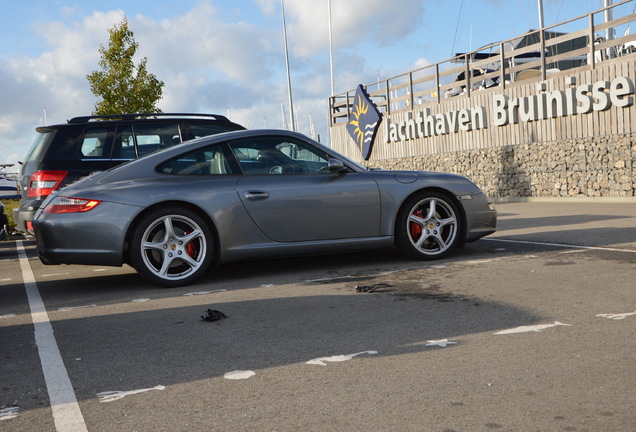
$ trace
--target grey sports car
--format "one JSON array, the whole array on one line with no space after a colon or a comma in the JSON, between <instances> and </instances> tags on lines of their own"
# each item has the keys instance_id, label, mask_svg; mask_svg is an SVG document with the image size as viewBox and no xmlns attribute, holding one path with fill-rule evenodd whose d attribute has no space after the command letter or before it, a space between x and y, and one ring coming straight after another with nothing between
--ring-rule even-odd
<instances>
[{"instance_id":1,"label":"grey sports car","mask_svg":"<svg viewBox=\"0 0 636 432\"><path fill-rule=\"evenodd\" d=\"M496 211L490 198L468 179L457 175L429 172L391 171L367 169L301 134L279 130L248 130L225 133L198 139L154 153L108 171L93 174L51 195L43 204L34 221L39 257L44 264L132 265L142 276L160 286L171 287L188 284L202 276L211 265L256 258L323 253L396 246L409 257L424 260L443 258L455 248L495 232Z\"/></svg>"}]
</instances>

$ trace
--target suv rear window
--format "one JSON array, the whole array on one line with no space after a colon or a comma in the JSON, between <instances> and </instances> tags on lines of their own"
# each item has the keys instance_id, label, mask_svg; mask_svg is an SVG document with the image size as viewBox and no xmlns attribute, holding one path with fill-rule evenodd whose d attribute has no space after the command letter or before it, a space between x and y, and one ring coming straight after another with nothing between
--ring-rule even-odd
<instances>
[{"instance_id":1,"label":"suv rear window","mask_svg":"<svg viewBox=\"0 0 636 432\"><path fill-rule=\"evenodd\" d=\"M34 161L43 156L43 151L53 139L56 133L56 129L49 129L41 128L35 140L29 150L26 156L24 161L24 165Z\"/></svg>"}]
</instances>

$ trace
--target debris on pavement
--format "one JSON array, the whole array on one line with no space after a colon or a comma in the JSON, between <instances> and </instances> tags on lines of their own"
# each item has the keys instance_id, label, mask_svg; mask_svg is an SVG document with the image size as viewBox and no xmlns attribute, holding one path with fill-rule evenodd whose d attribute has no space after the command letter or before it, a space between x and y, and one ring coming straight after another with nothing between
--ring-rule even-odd
<instances>
[{"instance_id":1,"label":"debris on pavement","mask_svg":"<svg viewBox=\"0 0 636 432\"><path fill-rule=\"evenodd\" d=\"M391 285L387 283L376 283L378 284L370 285L364 285L356 286L356 292L361 293L371 293L375 291L379 288L384 288L391 287Z\"/></svg>"},{"instance_id":2,"label":"debris on pavement","mask_svg":"<svg viewBox=\"0 0 636 432\"><path fill-rule=\"evenodd\" d=\"M210 322L214 322L228 317L222 312L217 310L207 309L206 314L205 316L201 316L202 320Z\"/></svg>"}]
</instances>

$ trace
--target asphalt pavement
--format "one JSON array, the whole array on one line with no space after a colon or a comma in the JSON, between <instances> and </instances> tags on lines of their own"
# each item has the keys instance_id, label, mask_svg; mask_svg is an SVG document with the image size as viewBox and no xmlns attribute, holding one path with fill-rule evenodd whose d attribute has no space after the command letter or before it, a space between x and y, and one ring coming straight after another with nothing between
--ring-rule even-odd
<instances>
[{"instance_id":1,"label":"asphalt pavement","mask_svg":"<svg viewBox=\"0 0 636 432\"><path fill-rule=\"evenodd\" d=\"M409 261L393 249L348 254L231 264L212 271L195 285L173 289L160 289L141 280L132 269L91 266L43 266L35 256L33 241L0 242L0 431L379 431L636 431L636 375L633 371L636 343L636 203L584 202L498 203L499 231L437 262ZM215 321L205 320L208 310L221 312Z\"/></svg>"}]
</instances>

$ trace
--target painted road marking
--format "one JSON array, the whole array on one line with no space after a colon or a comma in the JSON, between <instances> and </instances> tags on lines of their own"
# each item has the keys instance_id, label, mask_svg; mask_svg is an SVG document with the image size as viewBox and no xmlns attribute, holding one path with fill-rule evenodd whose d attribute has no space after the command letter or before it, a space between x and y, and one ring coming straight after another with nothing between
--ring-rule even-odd
<instances>
[{"instance_id":1,"label":"painted road marking","mask_svg":"<svg viewBox=\"0 0 636 432\"><path fill-rule=\"evenodd\" d=\"M531 332L540 332L546 329L558 326L571 326L570 324L566 324L556 321L552 324L548 324L530 325L517 327L500 331L495 333L495 335L514 334L518 333Z\"/></svg>"},{"instance_id":2,"label":"painted road marking","mask_svg":"<svg viewBox=\"0 0 636 432\"><path fill-rule=\"evenodd\" d=\"M624 319L628 316L632 316L636 315L636 311L634 312L628 313L608 314L599 314L595 315L598 317L602 317L615 320L620 320Z\"/></svg>"},{"instance_id":3,"label":"painted road marking","mask_svg":"<svg viewBox=\"0 0 636 432\"><path fill-rule=\"evenodd\" d=\"M310 360L305 363L308 364L326 366L326 362L342 362L350 360L355 357L360 355L365 354L373 355L379 353L376 351L365 351L357 353L346 355L338 355L327 357L323 357Z\"/></svg>"},{"instance_id":4,"label":"painted road marking","mask_svg":"<svg viewBox=\"0 0 636 432\"><path fill-rule=\"evenodd\" d=\"M58 311L68 311L77 309L81 309L88 308L97 307L97 305L92 304L94 305L89 305L70 307L64 307L58 308Z\"/></svg>"},{"instance_id":5,"label":"painted road marking","mask_svg":"<svg viewBox=\"0 0 636 432\"><path fill-rule=\"evenodd\" d=\"M8 420L13 419L17 417L19 412L19 407L15 406L12 406L8 407L4 407L0 408L0 421Z\"/></svg>"},{"instance_id":6,"label":"painted road marking","mask_svg":"<svg viewBox=\"0 0 636 432\"><path fill-rule=\"evenodd\" d=\"M55 425L57 432L74 432L87 431L86 425L58 347L49 318L34 278L22 241L16 241L21 270L35 331L35 340L38 350L52 410Z\"/></svg>"},{"instance_id":7,"label":"painted road marking","mask_svg":"<svg viewBox=\"0 0 636 432\"><path fill-rule=\"evenodd\" d=\"M253 371L249 370L235 370L237 371L233 371L225 373L224 376L225 379L234 380L240 380L247 379L257 374Z\"/></svg>"},{"instance_id":8,"label":"painted road marking","mask_svg":"<svg viewBox=\"0 0 636 432\"><path fill-rule=\"evenodd\" d=\"M183 294L183 296L190 296L205 295L214 293L225 292L228 290L226 289L217 289L219 290L207 291L195 292Z\"/></svg>"},{"instance_id":9,"label":"painted road marking","mask_svg":"<svg viewBox=\"0 0 636 432\"><path fill-rule=\"evenodd\" d=\"M62 272L64 273L59 273L43 274L40 276L45 277L49 277L65 275L69 275L69 273L67 272Z\"/></svg>"},{"instance_id":10,"label":"painted road marking","mask_svg":"<svg viewBox=\"0 0 636 432\"><path fill-rule=\"evenodd\" d=\"M7 318L11 318L16 316L17 315L13 313L9 313L11 314L0 315L0 319Z\"/></svg>"},{"instance_id":11,"label":"painted road marking","mask_svg":"<svg viewBox=\"0 0 636 432\"><path fill-rule=\"evenodd\" d=\"M428 340L425 346L434 346L445 347L449 345L457 344L457 342L449 341L447 340L449 339L443 339L441 340Z\"/></svg>"},{"instance_id":12,"label":"painted road marking","mask_svg":"<svg viewBox=\"0 0 636 432\"><path fill-rule=\"evenodd\" d=\"M100 400L100 402L106 403L115 401L127 396L141 393L156 390L164 390L166 387L162 385L157 385L157 386L150 388L136 390L126 391L109 391L98 393L97 396Z\"/></svg>"}]
</instances>

